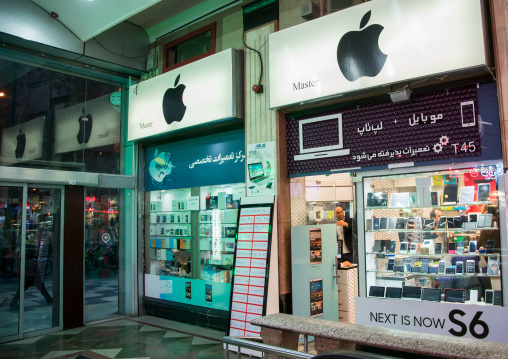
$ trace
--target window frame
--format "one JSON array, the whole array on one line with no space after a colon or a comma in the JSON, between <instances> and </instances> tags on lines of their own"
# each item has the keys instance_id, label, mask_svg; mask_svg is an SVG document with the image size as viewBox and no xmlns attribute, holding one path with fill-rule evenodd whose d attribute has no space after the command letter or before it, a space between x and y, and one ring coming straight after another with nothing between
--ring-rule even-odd
<instances>
[{"instance_id":1,"label":"window frame","mask_svg":"<svg viewBox=\"0 0 508 359\"><path fill-rule=\"evenodd\" d=\"M216 50L216 22L210 24L192 32L177 39L167 43L163 47L163 73L170 71L193 62L209 56L215 54ZM211 50L204 53L191 58L179 63L171 65L168 64L169 58L168 53L179 44L192 38L207 32L207 31L211 31Z\"/></svg>"}]
</instances>

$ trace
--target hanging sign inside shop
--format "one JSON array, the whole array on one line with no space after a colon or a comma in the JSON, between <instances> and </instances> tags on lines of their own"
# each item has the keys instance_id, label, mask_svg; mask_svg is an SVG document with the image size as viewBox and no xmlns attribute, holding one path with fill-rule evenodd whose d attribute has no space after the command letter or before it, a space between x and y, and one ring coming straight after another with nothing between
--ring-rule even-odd
<instances>
[{"instance_id":1,"label":"hanging sign inside shop","mask_svg":"<svg viewBox=\"0 0 508 359\"><path fill-rule=\"evenodd\" d=\"M62 153L96 147L111 145L119 142L120 124L120 112L111 104L109 95L104 96L56 111L55 120L55 153Z\"/></svg>"},{"instance_id":2,"label":"hanging sign inside shop","mask_svg":"<svg viewBox=\"0 0 508 359\"><path fill-rule=\"evenodd\" d=\"M364 89L453 71L484 67L486 63L481 0L376 0L359 5L271 34L269 38L269 71L270 107L274 108L313 101Z\"/></svg>"},{"instance_id":3,"label":"hanging sign inside shop","mask_svg":"<svg viewBox=\"0 0 508 359\"><path fill-rule=\"evenodd\" d=\"M424 333L442 335L463 338L472 338L504 343L508 343L508 323L498 319L505 317L508 310L504 307L488 305L472 305L448 303L416 302L414 301L355 297L355 323L364 325Z\"/></svg>"},{"instance_id":4,"label":"hanging sign inside shop","mask_svg":"<svg viewBox=\"0 0 508 359\"><path fill-rule=\"evenodd\" d=\"M245 182L245 147L244 130L238 130L184 141L180 141L146 148L145 153L145 191L151 191L165 189L185 188L232 183L238 183Z\"/></svg>"},{"instance_id":5,"label":"hanging sign inside shop","mask_svg":"<svg viewBox=\"0 0 508 359\"><path fill-rule=\"evenodd\" d=\"M43 135L45 118L44 116L25 122L25 123L7 128L2 131L2 142L1 149L2 165L7 165L19 162L23 160L27 160L38 159L42 157L43 139Z\"/></svg>"},{"instance_id":6,"label":"hanging sign inside shop","mask_svg":"<svg viewBox=\"0 0 508 359\"><path fill-rule=\"evenodd\" d=\"M156 77L131 86L129 92L128 140L132 141L221 120L240 117L243 112L240 86L242 62L241 52L229 49L178 68Z\"/></svg>"},{"instance_id":7,"label":"hanging sign inside shop","mask_svg":"<svg viewBox=\"0 0 508 359\"><path fill-rule=\"evenodd\" d=\"M481 152L478 113L475 87L471 86L415 96L409 101L393 103L389 101L310 116L287 120L288 166L289 173L302 173L367 167L399 163L428 161L441 159L479 156Z\"/></svg>"}]
</instances>

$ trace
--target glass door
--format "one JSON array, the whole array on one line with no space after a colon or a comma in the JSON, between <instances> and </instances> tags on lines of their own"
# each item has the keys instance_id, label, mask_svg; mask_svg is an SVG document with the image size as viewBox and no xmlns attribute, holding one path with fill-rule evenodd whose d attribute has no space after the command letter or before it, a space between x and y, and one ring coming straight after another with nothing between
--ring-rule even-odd
<instances>
[{"instance_id":1,"label":"glass door","mask_svg":"<svg viewBox=\"0 0 508 359\"><path fill-rule=\"evenodd\" d=\"M22 247L23 217L23 196L24 188L20 187L0 186L0 318L2 318L2 325L0 325L0 342L16 339L19 335L20 321L20 317L18 307L18 300L14 298L19 297L22 267L22 256L21 251Z\"/></svg>"},{"instance_id":2,"label":"glass door","mask_svg":"<svg viewBox=\"0 0 508 359\"><path fill-rule=\"evenodd\" d=\"M60 252L61 222L61 205L62 191L58 188L28 187L28 199L26 209L25 276L24 306L23 327L25 333L58 327L60 315Z\"/></svg>"},{"instance_id":3,"label":"glass door","mask_svg":"<svg viewBox=\"0 0 508 359\"><path fill-rule=\"evenodd\" d=\"M61 307L60 302L61 272L60 248L62 227L62 189L32 186L13 186L5 185L0 187L0 314L2 321L0 328L0 342L20 339L29 333L61 329Z\"/></svg>"}]
</instances>

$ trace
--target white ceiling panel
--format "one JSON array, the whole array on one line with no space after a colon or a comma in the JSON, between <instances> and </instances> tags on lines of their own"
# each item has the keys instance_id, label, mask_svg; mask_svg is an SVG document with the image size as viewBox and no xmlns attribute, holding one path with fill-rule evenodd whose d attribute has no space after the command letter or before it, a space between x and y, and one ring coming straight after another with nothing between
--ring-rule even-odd
<instances>
[{"instance_id":1,"label":"white ceiling panel","mask_svg":"<svg viewBox=\"0 0 508 359\"><path fill-rule=\"evenodd\" d=\"M80 40L84 42L88 40L145 9L159 2L161 0L31 0L49 13L54 12L58 14L58 20L73 32Z\"/></svg>"}]
</instances>

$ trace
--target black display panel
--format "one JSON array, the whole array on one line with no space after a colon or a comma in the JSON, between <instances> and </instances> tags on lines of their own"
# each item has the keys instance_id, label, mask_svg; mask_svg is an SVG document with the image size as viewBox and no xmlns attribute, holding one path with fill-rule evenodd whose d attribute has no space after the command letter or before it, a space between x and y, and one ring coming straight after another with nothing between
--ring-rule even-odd
<instances>
[{"instance_id":1,"label":"black display panel","mask_svg":"<svg viewBox=\"0 0 508 359\"><path fill-rule=\"evenodd\" d=\"M405 299L421 299L421 297L422 287L414 286L404 286L402 289L402 298Z\"/></svg>"},{"instance_id":2,"label":"black display panel","mask_svg":"<svg viewBox=\"0 0 508 359\"><path fill-rule=\"evenodd\" d=\"M369 297L384 297L385 295L385 287L377 286L370 286L369 291Z\"/></svg>"},{"instance_id":3,"label":"black display panel","mask_svg":"<svg viewBox=\"0 0 508 359\"><path fill-rule=\"evenodd\" d=\"M448 302L465 303L466 297L466 290L462 289L454 289L446 288L444 291L444 301Z\"/></svg>"},{"instance_id":4,"label":"black display panel","mask_svg":"<svg viewBox=\"0 0 508 359\"><path fill-rule=\"evenodd\" d=\"M402 288L398 287L387 287L386 290L385 297L387 298L391 298L400 299L402 294Z\"/></svg>"},{"instance_id":5,"label":"black display panel","mask_svg":"<svg viewBox=\"0 0 508 359\"><path fill-rule=\"evenodd\" d=\"M423 288L422 291L422 300L427 301L441 302L441 289L439 288Z\"/></svg>"}]
</instances>

